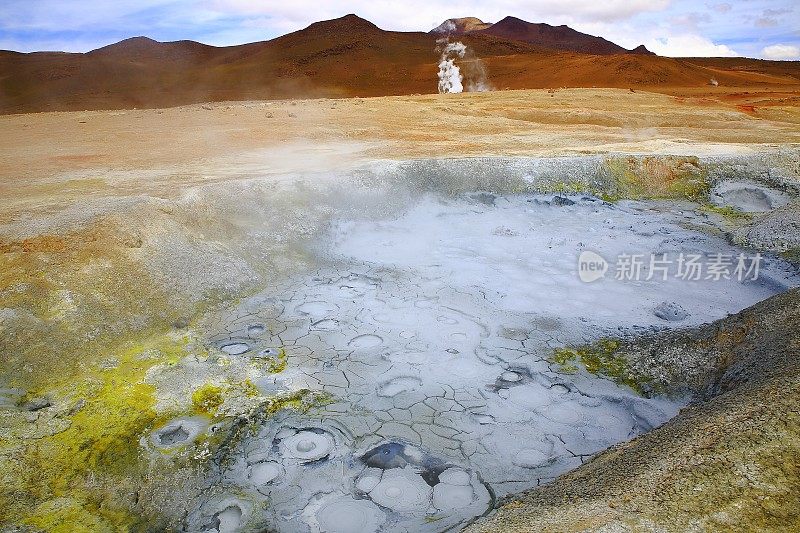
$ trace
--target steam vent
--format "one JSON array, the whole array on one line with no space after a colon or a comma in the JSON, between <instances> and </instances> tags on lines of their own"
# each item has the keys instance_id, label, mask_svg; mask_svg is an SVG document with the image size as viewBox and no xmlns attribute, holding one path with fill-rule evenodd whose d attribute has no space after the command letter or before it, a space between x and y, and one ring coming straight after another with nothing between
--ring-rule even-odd
<instances>
[{"instance_id":1,"label":"steam vent","mask_svg":"<svg viewBox=\"0 0 800 533\"><path fill-rule=\"evenodd\" d=\"M355 16L299 23L274 6L255 14L224 3L174 24L182 5L154 2L145 15L108 4L92 14L70 0L54 11L35 0L23 9L13 3L0 19L10 32L0 62L0 530L7 533L160 532L399 533L585 531L794 531L800 528L800 68L786 42L749 60L730 42L709 33L683 40L651 37L668 26L647 23L681 15L682 5L654 6L636 15L578 2L577 28L585 17L650 29L623 45L564 26L507 17L492 23L476 17L449 19L442 3L399 7L376 24ZM145 27L229 46L136 37L100 47L100 32L103 38ZM708 31L744 16L740 6L695 6L715 14ZM406 31L417 10L446 20L432 31ZM747 32L748 42L765 42L786 23L776 19ZM292 33L244 45L241 40L263 27ZM78 51L29 53L44 43Z\"/></svg>"}]
</instances>

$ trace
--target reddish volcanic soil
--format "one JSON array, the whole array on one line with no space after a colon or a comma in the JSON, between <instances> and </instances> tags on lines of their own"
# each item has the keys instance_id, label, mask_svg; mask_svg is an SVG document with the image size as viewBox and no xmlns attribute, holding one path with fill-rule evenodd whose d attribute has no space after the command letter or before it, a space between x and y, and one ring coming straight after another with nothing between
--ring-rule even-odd
<instances>
[{"instance_id":1,"label":"reddish volcanic soil","mask_svg":"<svg viewBox=\"0 0 800 533\"><path fill-rule=\"evenodd\" d=\"M269 41L220 48L189 41L161 43L144 38L133 38L85 54L0 52L0 114L41 111L165 107L206 101L401 95L436 92L438 55L435 50L437 35L419 32L388 32L352 14L339 19L316 23L305 29ZM486 65L489 84L496 89L580 87L632 88L679 95L706 88L712 97L755 89L774 88L776 92L796 95L800 84L800 62L776 62L747 59L677 59L627 52L607 41L559 27L553 28L508 18L495 25L458 36ZM595 54L551 49L561 33L561 46L592 50ZM716 79L720 87L710 87L711 78ZM535 39L544 34L549 40Z\"/></svg>"}]
</instances>

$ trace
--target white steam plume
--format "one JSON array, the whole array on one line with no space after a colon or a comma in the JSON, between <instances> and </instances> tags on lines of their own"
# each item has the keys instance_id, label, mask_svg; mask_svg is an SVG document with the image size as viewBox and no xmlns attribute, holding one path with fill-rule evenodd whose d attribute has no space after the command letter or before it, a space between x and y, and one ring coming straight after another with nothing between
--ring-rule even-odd
<instances>
[{"instance_id":1,"label":"white steam plume","mask_svg":"<svg viewBox=\"0 0 800 533\"><path fill-rule=\"evenodd\" d=\"M466 77L466 91L471 92L480 92L493 90L487 80L486 71L482 62L469 53L467 47L461 42L450 43L448 38L437 39L437 51L441 51L438 76L438 90L440 94L453 93L460 93L465 90L464 77L461 67L455 64L457 59L463 59L468 55L472 56L464 63Z\"/></svg>"},{"instance_id":2,"label":"white steam plume","mask_svg":"<svg viewBox=\"0 0 800 533\"><path fill-rule=\"evenodd\" d=\"M453 33L457 30L457 26L453 20L448 19L439 26L433 30L434 33L447 34Z\"/></svg>"},{"instance_id":3,"label":"white steam plume","mask_svg":"<svg viewBox=\"0 0 800 533\"><path fill-rule=\"evenodd\" d=\"M460 72L460 68L455 65L455 58L463 58L466 53L466 46L460 42L454 43L447 43L443 46L439 65L438 80L438 90L440 94L449 93L460 93L464 91L463 82L463 77Z\"/></svg>"}]
</instances>

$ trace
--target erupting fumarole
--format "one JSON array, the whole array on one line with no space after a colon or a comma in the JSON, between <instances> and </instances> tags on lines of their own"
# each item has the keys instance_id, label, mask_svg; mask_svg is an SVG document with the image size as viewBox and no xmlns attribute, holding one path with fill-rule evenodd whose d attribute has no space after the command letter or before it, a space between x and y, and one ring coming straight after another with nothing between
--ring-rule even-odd
<instances>
[{"instance_id":1,"label":"erupting fumarole","mask_svg":"<svg viewBox=\"0 0 800 533\"><path fill-rule=\"evenodd\" d=\"M460 66L455 64L457 59L464 59L468 54L467 46L460 42L450 43L449 38L445 37L437 41L437 51L441 51L438 76L438 90L440 94L452 93L471 92L480 92L492 90L488 81L485 67L480 59L470 57L462 64L465 68L464 75Z\"/></svg>"},{"instance_id":2,"label":"erupting fumarole","mask_svg":"<svg viewBox=\"0 0 800 533\"><path fill-rule=\"evenodd\" d=\"M446 38L438 41L440 45L444 44L440 61L438 77L439 79L438 88L439 94L450 93L459 93L463 92L463 77L458 66L455 65L455 58L463 58L466 52L466 47L462 42L448 43Z\"/></svg>"}]
</instances>

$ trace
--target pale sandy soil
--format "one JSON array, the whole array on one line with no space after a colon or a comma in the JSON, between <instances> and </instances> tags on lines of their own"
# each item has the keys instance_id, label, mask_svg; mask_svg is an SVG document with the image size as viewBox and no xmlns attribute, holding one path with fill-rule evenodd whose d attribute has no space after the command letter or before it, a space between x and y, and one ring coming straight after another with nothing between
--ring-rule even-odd
<instances>
[{"instance_id":1,"label":"pale sandy soil","mask_svg":"<svg viewBox=\"0 0 800 533\"><path fill-rule=\"evenodd\" d=\"M94 195L137 194L172 195L185 186L238 177L232 166L264 175L298 171L342 168L361 160L494 155L550 156L607 153L714 155L756 151L773 144L800 143L800 110L764 93L771 105L749 113L703 94L686 98L613 89L571 89L548 93L545 89L441 96L417 96L362 99L259 102L199 105L160 110L99 111L0 116L0 191L5 201L0 216L6 218L10 212ZM748 93L749 101L757 100L757 91Z\"/></svg>"}]
</instances>

